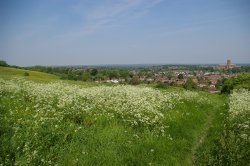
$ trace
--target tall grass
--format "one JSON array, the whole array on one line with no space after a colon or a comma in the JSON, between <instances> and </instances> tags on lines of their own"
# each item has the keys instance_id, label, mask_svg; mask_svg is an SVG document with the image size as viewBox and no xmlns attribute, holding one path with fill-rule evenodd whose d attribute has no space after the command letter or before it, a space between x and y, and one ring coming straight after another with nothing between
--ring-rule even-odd
<instances>
[{"instance_id":1,"label":"tall grass","mask_svg":"<svg viewBox=\"0 0 250 166\"><path fill-rule=\"evenodd\" d=\"M230 96L228 105L224 105L227 107L226 111L222 111L216 116L214 126L210 129L209 134L204 144L199 150L197 154L199 156L197 161L197 165L200 165L202 162L202 165L223 165L242 166L246 166L250 164L250 128L250 91L243 89L239 90L235 90Z\"/></svg>"},{"instance_id":2,"label":"tall grass","mask_svg":"<svg viewBox=\"0 0 250 166\"><path fill-rule=\"evenodd\" d=\"M5 165L122 165L192 165L193 148L198 142L201 134L207 124L207 116L213 116L221 104L221 98L205 93L182 91L174 91L168 92L146 87L122 86L111 86L85 87L64 83L37 83L21 79L9 79L11 80L0 79L0 108L1 114L0 118L1 122L0 131L0 164Z\"/></svg>"}]
</instances>

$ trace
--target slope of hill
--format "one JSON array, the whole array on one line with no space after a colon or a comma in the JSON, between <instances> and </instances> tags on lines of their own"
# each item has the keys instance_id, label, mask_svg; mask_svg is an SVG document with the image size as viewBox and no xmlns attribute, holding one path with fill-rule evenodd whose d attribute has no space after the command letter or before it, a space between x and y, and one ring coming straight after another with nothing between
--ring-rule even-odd
<instances>
[{"instance_id":1,"label":"slope of hill","mask_svg":"<svg viewBox=\"0 0 250 166\"><path fill-rule=\"evenodd\" d=\"M79 81L65 80L61 80L59 76L42 72L28 70L20 69L9 67L4 67L0 66L0 78L7 79L18 78L22 78L28 80L30 80L36 82L47 83L54 82L58 82L58 81L67 83L72 84L80 85L85 87L86 86L88 87L95 86L99 85L94 82L85 82ZM26 73L28 73L28 77L27 75L25 76Z\"/></svg>"},{"instance_id":2,"label":"slope of hill","mask_svg":"<svg viewBox=\"0 0 250 166\"><path fill-rule=\"evenodd\" d=\"M109 86L82 86L77 82L61 81L55 76L38 72L28 71L31 76L22 76L25 70L6 68L0 68L0 119L1 123L0 130L0 164L7 165L190 165L204 163L217 164L224 160L212 162L207 160L207 156L214 159L218 156L211 156L214 137L218 138L218 133L223 131L221 118L225 117L227 110L227 96L197 92L171 89L165 90L154 89L154 87L121 85ZM247 163L247 158L239 159L231 154L243 162L238 163ZM242 153L243 157L248 154L247 150ZM246 111L249 106L243 107ZM240 100L244 102L249 100Z\"/></svg>"},{"instance_id":3,"label":"slope of hill","mask_svg":"<svg viewBox=\"0 0 250 166\"><path fill-rule=\"evenodd\" d=\"M45 82L54 81L60 80L58 79L60 78L54 75L40 72L27 70L14 68L8 67L1 67L0 65L0 77L2 78L9 79L15 77L19 77L26 78L30 80L42 82L41 81ZM25 73L28 73L29 75L30 76L25 76Z\"/></svg>"}]
</instances>

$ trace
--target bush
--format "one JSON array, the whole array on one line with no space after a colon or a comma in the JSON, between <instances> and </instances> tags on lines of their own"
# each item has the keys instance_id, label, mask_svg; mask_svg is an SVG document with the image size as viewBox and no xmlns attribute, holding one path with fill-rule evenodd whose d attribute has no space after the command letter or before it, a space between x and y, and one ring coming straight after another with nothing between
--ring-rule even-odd
<instances>
[{"instance_id":1,"label":"bush","mask_svg":"<svg viewBox=\"0 0 250 166\"><path fill-rule=\"evenodd\" d=\"M5 62L7 61L0 60L0 66L10 66Z\"/></svg>"},{"instance_id":2,"label":"bush","mask_svg":"<svg viewBox=\"0 0 250 166\"><path fill-rule=\"evenodd\" d=\"M139 85L141 83L140 80L135 79L131 79L129 83L130 84L135 85Z\"/></svg>"},{"instance_id":3,"label":"bush","mask_svg":"<svg viewBox=\"0 0 250 166\"><path fill-rule=\"evenodd\" d=\"M224 144L225 151L227 155L228 163L231 165L248 165L250 161L250 141L249 137L250 131L249 125L250 111L249 113L250 107L250 93L249 91L245 89L240 89L242 90L234 90L232 94L230 96L229 109L229 113L227 118L225 122L225 127L223 136Z\"/></svg>"},{"instance_id":4,"label":"bush","mask_svg":"<svg viewBox=\"0 0 250 166\"><path fill-rule=\"evenodd\" d=\"M193 90L197 89L197 85L193 82L191 78L189 78L185 84L182 86L187 90Z\"/></svg>"},{"instance_id":5,"label":"bush","mask_svg":"<svg viewBox=\"0 0 250 166\"><path fill-rule=\"evenodd\" d=\"M22 75L26 76L30 76L31 75L27 72L26 72Z\"/></svg>"},{"instance_id":6,"label":"bush","mask_svg":"<svg viewBox=\"0 0 250 166\"><path fill-rule=\"evenodd\" d=\"M166 89L170 86L169 85L165 83L160 82L158 83L157 83L155 87L161 89Z\"/></svg>"},{"instance_id":7,"label":"bush","mask_svg":"<svg viewBox=\"0 0 250 166\"><path fill-rule=\"evenodd\" d=\"M230 93L233 89L237 89L244 88L250 90L250 74L248 73L244 73L239 75L238 75L234 77L226 79L224 82L224 84L221 90L221 93L227 94L231 94Z\"/></svg>"}]
</instances>

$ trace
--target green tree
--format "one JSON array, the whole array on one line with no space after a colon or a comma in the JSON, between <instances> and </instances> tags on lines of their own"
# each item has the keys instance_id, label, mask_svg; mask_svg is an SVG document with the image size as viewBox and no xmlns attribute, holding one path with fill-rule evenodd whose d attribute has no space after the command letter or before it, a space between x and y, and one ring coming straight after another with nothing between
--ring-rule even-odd
<instances>
[{"instance_id":1,"label":"green tree","mask_svg":"<svg viewBox=\"0 0 250 166\"><path fill-rule=\"evenodd\" d=\"M91 79L91 77L90 73L86 72L84 74L83 72L82 79L83 81L87 81Z\"/></svg>"},{"instance_id":2,"label":"green tree","mask_svg":"<svg viewBox=\"0 0 250 166\"><path fill-rule=\"evenodd\" d=\"M178 77L178 79L184 79L184 78L183 74L179 74Z\"/></svg>"},{"instance_id":3,"label":"green tree","mask_svg":"<svg viewBox=\"0 0 250 166\"><path fill-rule=\"evenodd\" d=\"M6 62L7 61L0 60L0 66L6 66L4 67L9 66Z\"/></svg>"},{"instance_id":4,"label":"green tree","mask_svg":"<svg viewBox=\"0 0 250 166\"><path fill-rule=\"evenodd\" d=\"M161 89L166 89L170 86L168 84L160 82L158 82L155 87Z\"/></svg>"},{"instance_id":5,"label":"green tree","mask_svg":"<svg viewBox=\"0 0 250 166\"><path fill-rule=\"evenodd\" d=\"M195 83L193 82L191 78L188 78L187 82L183 85L184 88L188 90L192 90L197 89L197 87Z\"/></svg>"},{"instance_id":6,"label":"green tree","mask_svg":"<svg viewBox=\"0 0 250 166\"><path fill-rule=\"evenodd\" d=\"M26 76L28 76L31 75L27 72L26 71L23 75Z\"/></svg>"},{"instance_id":7,"label":"green tree","mask_svg":"<svg viewBox=\"0 0 250 166\"><path fill-rule=\"evenodd\" d=\"M168 73L167 76L168 79L171 80L173 76L173 73Z\"/></svg>"},{"instance_id":8,"label":"green tree","mask_svg":"<svg viewBox=\"0 0 250 166\"><path fill-rule=\"evenodd\" d=\"M96 76L98 72L98 70L94 68L95 69L92 69L90 73L92 77L93 76Z\"/></svg>"},{"instance_id":9,"label":"green tree","mask_svg":"<svg viewBox=\"0 0 250 166\"><path fill-rule=\"evenodd\" d=\"M118 74L117 70L111 70L107 72L109 79L118 78L119 76L119 72Z\"/></svg>"},{"instance_id":10,"label":"green tree","mask_svg":"<svg viewBox=\"0 0 250 166\"><path fill-rule=\"evenodd\" d=\"M127 69L123 69L119 71L119 73L120 77L125 78L127 78L129 75L129 71Z\"/></svg>"},{"instance_id":11,"label":"green tree","mask_svg":"<svg viewBox=\"0 0 250 166\"><path fill-rule=\"evenodd\" d=\"M243 73L237 76L226 79L225 78L224 84L221 90L221 93L225 93L228 94L234 89L245 88L250 90L250 74L248 73Z\"/></svg>"},{"instance_id":12,"label":"green tree","mask_svg":"<svg viewBox=\"0 0 250 166\"><path fill-rule=\"evenodd\" d=\"M105 75L104 77L103 73L98 72L98 73L95 77L96 80L104 80L105 79Z\"/></svg>"}]
</instances>

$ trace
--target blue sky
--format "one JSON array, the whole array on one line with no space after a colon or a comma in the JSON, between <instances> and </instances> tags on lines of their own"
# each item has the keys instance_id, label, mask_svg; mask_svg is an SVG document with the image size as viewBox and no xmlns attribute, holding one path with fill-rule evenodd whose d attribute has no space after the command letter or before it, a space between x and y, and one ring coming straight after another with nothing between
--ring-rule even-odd
<instances>
[{"instance_id":1,"label":"blue sky","mask_svg":"<svg viewBox=\"0 0 250 166\"><path fill-rule=\"evenodd\" d=\"M224 63L227 58L231 58L234 63L250 63L250 0L0 0L0 59L6 60L10 64L22 66L39 65L83 65L106 64L139 64L166 63L164 64L177 63L186 64L193 63Z\"/></svg>"}]
</instances>

